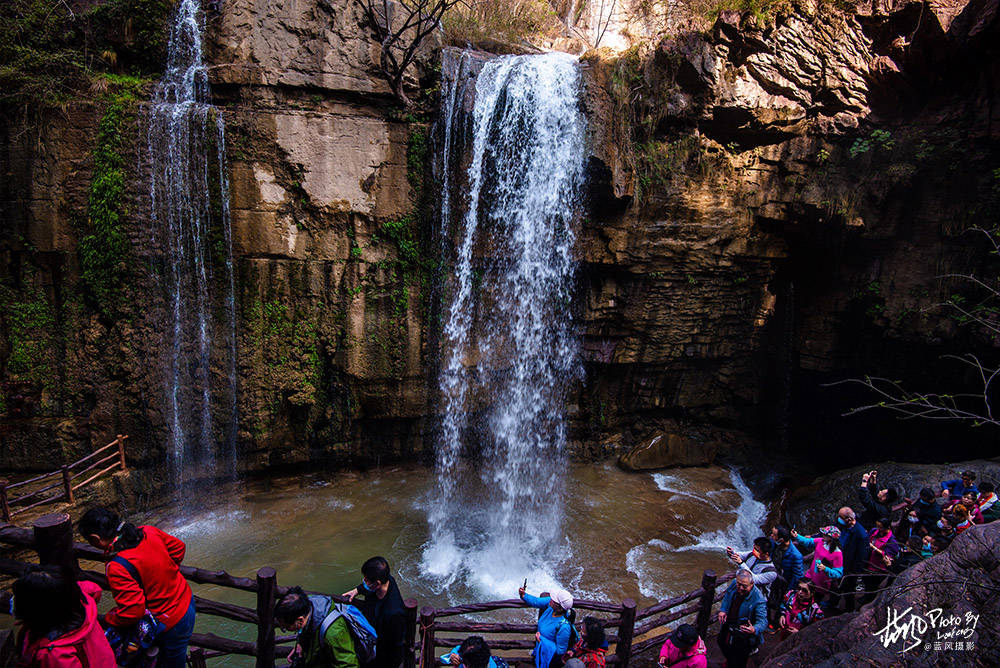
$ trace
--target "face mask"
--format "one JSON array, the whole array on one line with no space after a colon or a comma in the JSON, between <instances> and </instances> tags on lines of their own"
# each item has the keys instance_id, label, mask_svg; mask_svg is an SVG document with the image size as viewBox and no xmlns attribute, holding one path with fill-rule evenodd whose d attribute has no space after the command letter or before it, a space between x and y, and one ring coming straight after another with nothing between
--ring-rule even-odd
<instances>
[{"instance_id":1,"label":"face mask","mask_svg":"<svg viewBox=\"0 0 1000 668\"><path fill-rule=\"evenodd\" d=\"M373 590L366 582L362 581L361 585L361 589L366 592L373 592Z\"/></svg>"},{"instance_id":2,"label":"face mask","mask_svg":"<svg viewBox=\"0 0 1000 668\"><path fill-rule=\"evenodd\" d=\"M943 522L939 520L936 524L937 527L944 530L945 526Z\"/></svg>"},{"instance_id":3,"label":"face mask","mask_svg":"<svg viewBox=\"0 0 1000 668\"><path fill-rule=\"evenodd\" d=\"M909 522L914 524L918 522L919 520L919 518L915 517L908 517Z\"/></svg>"},{"instance_id":4,"label":"face mask","mask_svg":"<svg viewBox=\"0 0 1000 668\"><path fill-rule=\"evenodd\" d=\"M842 525L840 526L845 526L845 523L843 519L839 517L838 517L836 521L836 523Z\"/></svg>"}]
</instances>

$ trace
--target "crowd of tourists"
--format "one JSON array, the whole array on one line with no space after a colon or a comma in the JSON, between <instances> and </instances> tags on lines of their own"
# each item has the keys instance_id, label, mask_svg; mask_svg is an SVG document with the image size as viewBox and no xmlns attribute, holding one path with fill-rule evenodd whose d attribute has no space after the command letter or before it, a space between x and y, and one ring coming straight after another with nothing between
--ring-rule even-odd
<instances>
[{"instance_id":1,"label":"crowd of tourists","mask_svg":"<svg viewBox=\"0 0 1000 668\"><path fill-rule=\"evenodd\" d=\"M987 480L977 485L973 471L941 483L940 492L925 487L896 522L891 519L899 495L872 470L862 476L857 492L858 509L841 506L832 523L809 535L781 525L754 540L748 552L727 547L725 552L738 571L724 592L718 614L718 643L729 668L742 668L771 633L780 640L823 618L868 602L901 571L947 548L955 536L972 526L1000 518L995 485ZM11 611L20 623L16 644L21 666L110 668L116 666L184 668L196 617L193 591L179 570L187 546L179 539L153 526L133 526L108 509L96 508L86 512L77 526L84 539L107 555L106 577L115 605L103 615L97 612L102 589L92 582L80 581L72 570L34 565L14 583ZM361 565L361 583L340 597L310 594L295 586L284 592L274 605L274 620L281 629L295 633L295 645L287 657L290 665L305 668L399 668L404 659L406 620L403 600L386 558L375 556ZM608 643L602 620L589 616L576 623L573 596L562 588L534 597L523 587L517 592L525 605L539 610L532 657L536 668L605 668ZM690 623L674 627L660 649L659 664L665 668L706 668L708 646ZM437 659L441 665L469 668L508 668L505 660L492 654L484 638L472 635Z\"/></svg>"}]
</instances>

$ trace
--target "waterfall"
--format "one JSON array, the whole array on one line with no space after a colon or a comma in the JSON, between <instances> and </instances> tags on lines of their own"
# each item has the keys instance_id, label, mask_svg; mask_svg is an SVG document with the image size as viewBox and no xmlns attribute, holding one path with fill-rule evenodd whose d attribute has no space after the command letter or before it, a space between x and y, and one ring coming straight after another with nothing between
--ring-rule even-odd
<instances>
[{"instance_id":1,"label":"waterfall","mask_svg":"<svg viewBox=\"0 0 1000 668\"><path fill-rule=\"evenodd\" d=\"M154 242L167 256L165 269L170 316L165 332L168 351L165 390L170 462L175 481L181 481L186 471L197 465L202 473L217 474L216 457L221 443L231 463L236 435L236 349L234 283L228 198L228 178L225 167L225 127L221 115L211 106L202 51L204 17L199 0L181 0L169 39L167 69L152 98L147 138L151 165L151 199ZM225 391L226 413L222 424L213 415L213 393ZM218 329L213 311L218 304L227 324ZM220 209L213 212L212 189L216 189ZM216 144L216 166L209 156L212 143ZM213 363L226 370L213 372ZM224 388L212 376L221 376Z\"/></svg>"},{"instance_id":2,"label":"waterfall","mask_svg":"<svg viewBox=\"0 0 1000 668\"><path fill-rule=\"evenodd\" d=\"M483 589L511 594L527 575L537 585L550 578L563 544L562 515L566 390L578 373L577 347L570 315L573 272L574 219L584 174L584 119L580 106L580 76L576 59L564 54L496 58L486 63L474 78L467 57L447 53L444 66L441 235L453 266L446 281L439 378L441 429L436 445L438 486L428 514L432 534L422 565L428 573L450 581L463 577ZM459 189L449 173L460 160L455 151L467 151L471 159ZM465 111L470 85L475 87L471 115Z\"/></svg>"}]
</instances>

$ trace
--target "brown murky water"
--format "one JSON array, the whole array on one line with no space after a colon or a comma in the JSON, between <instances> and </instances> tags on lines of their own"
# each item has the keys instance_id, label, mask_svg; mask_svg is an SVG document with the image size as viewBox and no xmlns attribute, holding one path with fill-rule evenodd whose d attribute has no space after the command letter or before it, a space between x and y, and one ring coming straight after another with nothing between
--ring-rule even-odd
<instances>
[{"instance_id":1,"label":"brown murky water","mask_svg":"<svg viewBox=\"0 0 1000 668\"><path fill-rule=\"evenodd\" d=\"M360 563L376 553L388 558L404 596L417 598L421 605L443 605L514 597L521 581L527 576L529 592L536 593L556 582L580 597L616 601L633 596L641 606L698 587L703 569L726 570L724 545L749 546L765 508L753 500L738 477L719 467L682 469L664 473L628 474L611 464L570 466L562 548L551 560L531 572L506 573L503 564L484 560L471 572L449 582L425 574L424 551L430 539L425 509L434 481L434 470L423 468L391 468L365 474L345 473L226 486L205 491L204 510L184 520L166 515L149 519L187 542L186 564L252 577L260 566L275 566L280 584L298 584L307 589L337 593L348 590L360 581ZM255 634L251 626L201 615L196 630L252 640ZM254 607L251 594L209 586L196 586L198 595ZM213 661L217 665L252 665L245 656ZM530 611L510 613L532 619Z\"/></svg>"}]
</instances>

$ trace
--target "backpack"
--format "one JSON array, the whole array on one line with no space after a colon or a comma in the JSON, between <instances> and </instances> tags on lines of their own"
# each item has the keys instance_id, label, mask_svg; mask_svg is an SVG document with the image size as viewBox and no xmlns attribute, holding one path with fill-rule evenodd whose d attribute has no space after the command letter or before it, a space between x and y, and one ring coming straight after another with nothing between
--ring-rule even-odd
<instances>
[{"instance_id":1,"label":"backpack","mask_svg":"<svg viewBox=\"0 0 1000 668\"><path fill-rule=\"evenodd\" d=\"M784 600L785 595L788 590L788 585L787 581L783 575L779 574L777 578L771 583L767 599L767 604L768 610L779 610Z\"/></svg>"},{"instance_id":2,"label":"backpack","mask_svg":"<svg viewBox=\"0 0 1000 668\"><path fill-rule=\"evenodd\" d=\"M359 663L363 665L372 662L376 656L377 633L374 628L357 607L348 604L333 603L330 611L321 624L320 637L324 637L329 628L338 618L343 617L355 642L355 647Z\"/></svg>"},{"instance_id":3,"label":"backpack","mask_svg":"<svg viewBox=\"0 0 1000 668\"><path fill-rule=\"evenodd\" d=\"M114 653L118 666L134 666L142 668L154 665L156 660L155 655L151 657L149 651L154 644L157 636L165 630L165 625L155 618L152 612L146 609L141 619L131 626L123 628L108 627L105 631L105 635ZM137 569L133 564L123 557L116 555L109 561L122 565L142 590L142 579Z\"/></svg>"}]
</instances>

